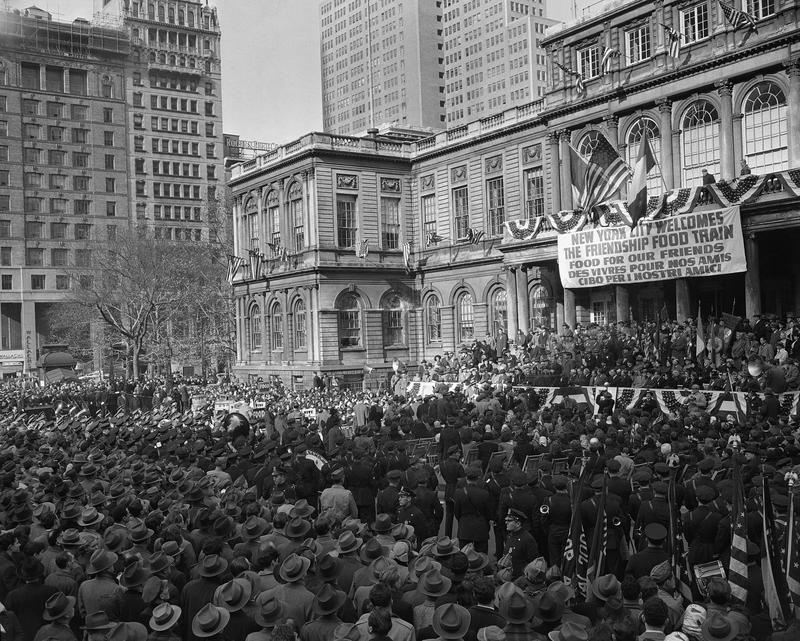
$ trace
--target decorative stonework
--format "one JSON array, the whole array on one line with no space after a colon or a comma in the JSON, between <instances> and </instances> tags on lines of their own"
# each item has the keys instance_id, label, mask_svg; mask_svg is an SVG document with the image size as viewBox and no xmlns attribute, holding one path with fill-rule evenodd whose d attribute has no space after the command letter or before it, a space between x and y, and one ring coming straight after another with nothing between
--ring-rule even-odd
<instances>
[{"instance_id":1,"label":"decorative stonework","mask_svg":"<svg viewBox=\"0 0 800 641\"><path fill-rule=\"evenodd\" d=\"M498 155L485 159L485 173L489 174L501 172L503 168L502 156Z\"/></svg>"},{"instance_id":2,"label":"decorative stonework","mask_svg":"<svg viewBox=\"0 0 800 641\"><path fill-rule=\"evenodd\" d=\"M338 189L343 189L358 190L358 176L356 175L342 174L337 175L337 180L336 184Z\"/></svg>"},{"instance_id":3,"label":"decorative stonework","mask_svg":"<svg viewBox=\"0 0 800 641\"><path fill-rule=\"evenodd\" d=\"M279 202L278 192L274 188L267 194L267 206L278 206Z\"/></svg>"},{"instance_id":4,"label":"decorative stonework","mask_svg":"<svg viewBox=\"0 0 800 641\"><path fill-rule=\"evenodd\" d=\"M302 198L302 185L296 181L292 183L292 184L288 192L288 200L296 200Z\"/></svg>"},{"instance_id":5,"label":"decorative stonework","mask_svg":"<svg viewBox=\"0 0 800 641\"><path fill-rule=\"evenodd\" d=\"M522 153L522 162L527 163L540 162L542 158L542 147L541 143L536 143L536 144L523 148Z\"/></svg>"},{"instance_id":6,"label":"decorative stonework","mask_svg":"<svg viewBox=\"0 0 800 641\"><path fill-rule=\"evenodd\" d=\"M463 182L467 180L467 165L461 165L451 169L451 182L456 183Z\"/></svg>"},{"instance_id":7,"label":"decorative stonework","mask_svg":"<svg viewBox=\"0 0 800 641\"><path fill-rule=\"evenodd\" d=\"M435 186L434 174L430 174L425 176L420 177L419 183L421 190L433 190Z\"/></svg>"},{"instance_id":8,"label":"decorative stonework","mask_svg":"<svg viewBox=\"0 0 800 641\"><path fill-rule=\"evenodd\" d=\"M399 193L401 192L401 183L399 178L380 178L380 189L382 192Z\"/></svg>"}]
</instances>

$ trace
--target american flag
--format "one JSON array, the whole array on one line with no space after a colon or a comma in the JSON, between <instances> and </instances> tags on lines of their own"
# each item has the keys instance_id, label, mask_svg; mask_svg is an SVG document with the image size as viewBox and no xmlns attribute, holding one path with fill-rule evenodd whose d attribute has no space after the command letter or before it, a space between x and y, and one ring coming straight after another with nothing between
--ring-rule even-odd
<instances>
[{"instance_id":1,"label":"american flag","mask_svg":"<svg viewBox=\"0 0 800 641\"><path fill-rule=\"evenodd\" d=\"M637 404L642 398L645 390L637 388L618 388L615 403L615 408L629 410L635 408Z\"/></svg>"},{"instance_id":2,"label":"american flag","mask_svg":"<svg viewBox=\"0 0 800 641\"><path fill-rule=\"evenodd\" d=\"M722 0L718 0L721 9L725 18L735 30L745 27L757 33L756 21L754 17L744 11L736 9L733 5Z\"/></svg>"},{"instance_id":3,"label":"american flag","mask_svg":"<svg viewBox=\"0 0 800 641\"><path fill-rule=\"evenodd\" d=\"M662 26L665 28L668 42L668 55L673 58L678 58L680 54L681 42L682 34L677 31L673 28L662 23Z\"/></svg>"},{"instance_id":4,"label":"american flag","mask_svg":"<svg viewBox=\"0 0 800 641\"><path fill-rule=\"evenodd\" d=\"M657 401L662 412L667 413L673 413L687 403L690 392L683 390L662 390L653 390Z\"/></svg>"},{"instance_id":5,"label":"american flag","mask_svg":"<svg viewBox=\"0 0 800 641\"><path fill-rule=\"evenodd\" d=\"M256 250L251 249L249 252L250 274L251 279L260 279L263 275L262 268L263 264L262 255Z\"/></svg>"},{"instance_id":6,"label":"american flag","mask_svg":"<svg viewBox=\"0 0 800 641\"><path fill-rule=\"evenodd\" d=\"M602 576L605 564L605 560L607 551L608 533L608 528L606 510L607 488L607 476L603 475L603 483L597 508L597 515L591 544L589 552L586 577L587 579L587 584L591 584L597 577ZM575 499L577 503L581 502L578 494Z\"/></svg>"},{"instance_id":7,"label":"american flag","mask_svg":"<svg viewBox=\"0 0 800 641\"><path fill-rule=\"evenodd\" d=\"M245 263L245 259L237 256L232 255L228 255L228 266L227 279L229 283L233 283L234 280L238 271Z\"/></svg>"},{"instance_id":8,"label":"american flag","mask_svg":"<svg viewBox=\"0 0 800 641\"><path fill-rule=\"evenodd\" d=\"M771 620L775 629L783 629L790 618L790 607L788 593L787 579L781 571L779 542L775 529L775 518L769 491L767 475L763 473L761 492L762 527L761 568L764 591L764 598L767 604Z\"/></svg>"},{"instance_id":9,"label":"american flag","mask_svg":"<svg viewBox=\"0 0 800 641\"><path fill-rule=\"evenodd\" d=\"M595 206L611 199L630 175L630 170L627 164L622 160L617 152L601 133L587 163L586 172L585 189L583 201L583 212L589 212Z\"/></svg>"},{"instance_id":10,"label":"american flag","mask_svg":"<svg viewBox=\"0 0 800 641\"><path fill-rule=\"evenodd\" d=\"M610 73L612 69L611 68L611 63L613 59L621 57L621 53L619 49L615 47L607 47L604 51L601 62L601 67L604 74Z\"/></svg>"},{"instance_id":11,"label":"american flag","mask_svg":"<svg viewBox=\"0 0 800 641\"><path fill-rule=\"evenodd\" d=\"M482 239L484 235L484 231L480 231L470 227L468 227L466 231L466 240L471 244L475 245L479 243Z\"/></svg>"},{"instance_id":12,"label":"american flag","mask_svg":"<svg viewBox=\"0 0 800 641\"><path fill-rule=\"evenodd\" d=\"M410 254L411 256L411 244L409 241L405 241L402 245L403 257L406 270L409 272L411 271Z\"/></svg>"},{"instance_id":13,"label":"american flag","mask_svg":"<svg viewBox=\"0 0 800 641\"><path fill-rule=\"evenodd\" d=\"M566 67L560 63L554 60L554 64L558 67L566 77L570 77L574 78L574 87L581 96L585 93L585 83L582 74Z\"/></svg>"},{"instance_id":14,"label":"american flag","mask_svg":"<svg viewBox=\"0 0 800 641\"><path fill-rule=\"evenodd\" d=\"M365 240L361 241L357 244L356 249L356 256L361 259L365 259L367 257L369 250L369 242L370 244L369 238Z\"/></svg>"},{"instance_id":15,"label":"american flag","mask_svg":"<svg viewBox=\"0 0 800 641\"><path fill-rule=\"evenodd\" d=\"M436 231L430 231L426 233L426 248L432 245L436 245L444 240L444 237L440 236Z\"/></svg>"},{"instance_id":16,"label":"american flag","mask_svg":"<svg viewBox=\"0 0 800 641\"><path fill-rule=\"evenodd\" d=\"M790 501L788 522L785 532L783 548L785 552L784 557L785 572L789 593L796 608L800 606L800 539L798 535L800 531L800 510L796 510L796 490L790 481Z\"/></svg>"},{"instance_id":17,"label":"american flag","mask_svg":"<svg viewBox=\"0 0 800 641\"><path fill-rule=\"evenodd\" d=\"M732 519L732 539L728 572L728 580L730 584L732 598L746 604L749 584L747 562L747 528L743 486L740 474L740 469L738 461L734 461L733 470L733 498L731 511Z\"/></svg>"},{"instance_id":18,"label":"american flag","mask_svg":"<svg viewBox=\"0 0 800 641\"><path fill-rule=\"evenodd\" d=\"M677 582L678 591L688 604L692 600L692 589L691 585L692 575L686 554L687 544L683 531L683 525L676 490L678 469L673 467L670 471L670 480L668 490L668 501L670 506L669 537L672 569Z\"/></svg>"}]
</instances>

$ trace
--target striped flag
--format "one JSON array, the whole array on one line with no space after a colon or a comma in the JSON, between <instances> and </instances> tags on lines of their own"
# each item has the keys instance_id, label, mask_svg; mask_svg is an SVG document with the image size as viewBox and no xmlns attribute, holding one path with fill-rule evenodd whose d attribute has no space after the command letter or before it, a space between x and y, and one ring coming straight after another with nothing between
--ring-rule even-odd
<instances>
[{"instance_id":1,"label":"striped flag","mask_svg":"<svg viewBox=\"0 0 800 641\"><path fill-rule=\"evenodd\" d=\"M572 77L574 80L573 85L578 93L582 96L585 92L585 83L582 74L571 69L554 60L554 64L561 70L564 75L566 80L567 77Z\"/></svg>"},{"instance_id":2,"label":"striped flag","mask_svg":"<svg viewBox=\"0 0 800 641\"><path fill-rule=\"evenodd\" d=\"M677 59L680 54L682 34L677 31L673 28L663 23L662 24L666 31L668 46L668 55L673 58Z\"/></svg>"},{"instance_id":3,"label":"striped flag","mask_svg":"<svg viewBox=\"0 0 800 641\"><path fill-rule=\"evenodd\" d=\"M573 208L583 210L583 206L586 194L586 185L587 163L579 153L572 145L568 145L569 153L569 159L571 174L571 186L573 198Z\"/></svg>"},{"instance_id":4,"label":"striped flag","mask_svg":"<svg viewBox=\"0 0 800 641\"><path fill-rule=\"evenodd\" d=\"M787 580L781 570L780 559L780 544L776 533L774 512L769 492L767 474L762 474L761 500L760 505L762 512L762 528L761 568L764 591L764 597L774 629L783 629L790 618L790 606L788 592Z\"/></svg>"},{"instance_id":5,"label":"striped flag","mask_svg":"<svg viewBox=\"0 0 800 641\"><path fill-rule=\"evenodd\" d=\"M668 501L670 506L669 535L672 571L676 578L677 588L686 603L690 603L692 599L692 575L686 553L688 547L684 533L679 504L677 500L677 480L678 468L673 467L670 471L670 479L668 489Z\"/></svg>"},{"instance_id":6,"label":"striped flag","mask_svg":"<svg viewBox=\"0 0 800 641\"><path fill-rule=\"evenodd\" d=\"M757 34L757 30L756 21L754 17L744 11L736 9L731 3L722 0L718 0L721 9L725 18L735 30L746 27Z\"/></svg>"},{"instance_id":7,"label":"striped flag","mask_svg":"<svg viewBox=\"0 0 800 641\"><path fill-rule=\"evenodd\" d=\"M468 227L466 231L466 238L469 244L477 245L482 239L484 235L484 231L480 231L470 227Z\"/></svg>"},{"instance_id":8,"label":"striped flag","mask_svg":"<svg viewBox=\"0 0 800 641\"><path fill-rule=\"evenodd\" d=\"M411 256L411 242L405 241L402 245L403 256L405 267L407 272L411 272L410 254Z\"/></svg>"},{"instance_id":9,"label":"striped flag","mask_svg":"<svg viewBox=\"0 0 800 641\"><path fill-rule=\"evenodd\" d=\"M245 259L237 256L228 255L228 266L227 279L229 283L233 283L238 271L246 263Z\"/></svg>"},{"instance_id":10,"label":"striped flag","mask_svg":"<svg viewBox=\"0 0 800 641\"><path fill-rule=\"evenodd\" d=\"M617 152L603 135L599 133L596 145L593 150L586 168L585 191L583 206L583 211L588 213L594 206L610 200L630 175L630 170L627 164L622 160Z\"/></svg>"},{"instance_id":11,"label":"striped flag","mask_svg":"<svg viewBox=\"0 0 800 641\"><path fill-rule=\"evenodd\" d=\"M369 251L369 243L370 243L369 239L365 239L367 240L360 241L356 246L355 252L357 257L364 260L367 256Z\"/></svg>"},{"instance_id":12,"label":"striped flag","mask_svg":"<svg viewBox=\"0 0 800 641\"><path fill-rule=\"evenodd\" d=\"M591 543L589 550L586 576L587 584L591 584L596 578L603 575L607 551L608 533L608 529L606 509L607 489L607 475L604 474L602 487L597 508L597 515ZM576 502L580 503L580 496L575 497Z\"/></svg>"},{"instance_id":13,"label":"striped flag","mask_svg":"<svg viewBox=\"0 0 800 641\"><path fill-rule=\"evenodd\" d=\"M436 231L430 231L426 233L426 247L430 247L432 245L436 245L444 240L444 237L440 236Z\"/></svg>"},{"instance_id":14,"label":"striped flag","mask_svg":"<svg viewBox=\"0 0 800 641\"><path fill-rule=\"evenodd\" d=\"M732 539L728 572L728 580L730 584L732 597L742 603L746 603L749 584L747 562L747 528L744 495L739 462L734 460L733 471L733 498L731 510L732 534Z\"/></svg>"},{"instance_id":15,"label":"striped flag","mask_svg":"<svg viewBox=\"0 0 800 641\"><path fill-rule=\"evenodd\" d=\"M621 53L619 49L615 47L607 47L604 51L601 61L601 68L603 73L606 74L611 72L612 61L621 57Z\"/></svg>"},{"instance_id":16,"label":"striped flag","mask_svg":"<svg viewBox=\"0 0 800 641\"><path fill-rule=\"evenodd\" d=\"M249 253L250 275L251 279L259 279L263 276L262 267L263 263L261 254L256 250L250 249Z\"/></svg>"},{"instance_id":17,"label":"striped flag","mask_svg":"<svg viewBox=\"0 0 800 641\"><path fill-rule=\"evenodd\" d=\"M657 165L650 145L648 136L645 132L641 139L630 189L628 206L627 211L628 223L632 229L637 225L639 220L645 217L648 205L647 186L647 175Z\"/></svg>"},{"instance_id":18,"label":"striped flag","mask_svg":"<svg viewBox=\"0 0 800 641\"><path fill-rule=\"evenodd\" d=\"M790 498L788 522L785 530L784 543L785 552L784 557L785 572L790 596L796 608L800 608L800 540L798 536L800 532L800 510L796 509L797 498L794 483L789 481L789 494Z\"/></svg>"}]
</instances>

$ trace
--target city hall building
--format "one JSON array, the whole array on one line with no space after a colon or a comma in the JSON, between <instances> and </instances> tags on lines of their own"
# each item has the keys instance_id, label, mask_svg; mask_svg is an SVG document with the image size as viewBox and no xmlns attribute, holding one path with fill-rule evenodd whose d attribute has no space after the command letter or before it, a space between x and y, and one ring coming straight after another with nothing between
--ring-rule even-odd
<instances>
[{"instance_id":1,"label":"city hall building","mask_svg":"<svg viewBox=\"0 0 800 641\"><path fill-rule=\"evenodd\" d=\"M233 277L237 319L237 371L240 375L279 376L289 385L307 385L314 370L338 372L355 383L365 366L388 371L395 359L412 364L505 329L510 337L539 326L654 318L665 304L671 318L686 319L702 309L702 315L772 313L783 316L800 309L800 261L796 256L800 223L800 69L797 3L779 0L748 1L746 9L756 18L757 31L731 28L716 1L614 3L576 23L549 29L542 43L548 53L548 87L546 97L425 138L402 130L382 130L360 138L313 133L233 168L235 254L246 261ZM632 166L643 136L648 136L658 164L648 177L651 210L664 194L674 216L739 206L748 270L739 273L595 287L563 288L559 273L556 226L567 226L574 206L569 145L587 158L603 136ZM670 29L680 35L679 47L671 46ZM714 186L703 180L703 169L717 180Z\"/></svg>"}]
</instances>

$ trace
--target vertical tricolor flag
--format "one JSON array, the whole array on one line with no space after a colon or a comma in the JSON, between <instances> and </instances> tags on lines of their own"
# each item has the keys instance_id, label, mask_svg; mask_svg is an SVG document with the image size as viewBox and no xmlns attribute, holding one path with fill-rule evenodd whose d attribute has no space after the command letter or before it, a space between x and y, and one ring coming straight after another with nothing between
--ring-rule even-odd
<instances>
[{"instance_id":1,"label":"vertical tricolor flag","mask_svg":"<svg viewBox=\"0 0 800 641\"><path fill-rule=\"evenodd\" d=\"M648 173L657 165L649 141L648 135L644 133L641 139L633 174L629 195L628 212L629 218L628 223L632 228L636 226L639 220L645 217L648 203L647 182Z\"/></svg>"},{"instance_id":2,"label":"vertical tricolor flag","mask_svg":"<svg viewBox=\"0 0 800 641\"><path fill-rule=\"evenodd\" d=\"M698 310L696 340L695 352L697 357L701 356L705 350L705 335L702 319L702 311L699 305Z\"/></svg>"},{"instance_id":3,"label":"vertical tricolor flag","mask_svg":"<svg viewBox=\"0 0 800 641\"><path fill-rule=\"evenodd\" d=\"M405 268L409 274L411 270L411 264L410 260L412 247L410 241L405 241L402 246L403 256Z\"/></svg>"},{"instance_id":4,"label":"vertical tricolor flag","mask_svg":"<svg viewBox=\"0 0 800 641\"><path fill-rule=\"evenodd\" d=\"M746 509L739 461L733 461L733 496L731 512L732 536L728 574L728 580L731 587L731 596L736 600L742 603L746 603L749 583L747 561L747 536Z\"/></svg>"}]
</instances>

